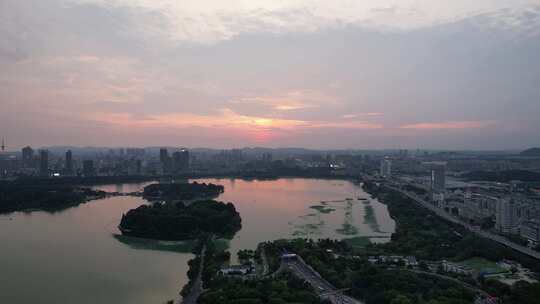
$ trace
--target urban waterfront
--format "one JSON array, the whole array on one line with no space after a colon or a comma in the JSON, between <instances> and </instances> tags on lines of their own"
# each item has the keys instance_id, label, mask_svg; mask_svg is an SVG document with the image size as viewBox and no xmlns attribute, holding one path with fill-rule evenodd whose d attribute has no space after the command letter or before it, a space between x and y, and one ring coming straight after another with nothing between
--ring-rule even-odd
<instances>
[{"instance_id":1,"label":"urban waterfront","mask_svg":"<svg viewBox=\"0 0 540 304\"><path fill-rule=\"evenodd\" d=\"M112 197L87 203L55 213L50 213L39 211L26 213L18 212L0 216L0 243L7 244L0 253L2 261L0 283L4 287L0 297L1 303L162 303L177 296L178 292L187 281L188 260L193 256L188 252L173 252L182 247L180 243L118 239L117 225L123 213L144 203L143 198L129 197ZM289 237L342 238L365 236L389 236L396 226L389 216L386 207L375 200L359 201L358 198L370 198L361 188L345 180L283 179L263 181L250 181L234 179L205 179L200 181L225 185L225 191L217 200L232 201L242 215L243 227L229 244L233 259L239 249L249 248L254 249L259 242ZM142 189L146 184L103 185L95 188L112 192L132 192ZM374 210L374 217L366 217L365 209Z\"/></svg>"}]
</instances>

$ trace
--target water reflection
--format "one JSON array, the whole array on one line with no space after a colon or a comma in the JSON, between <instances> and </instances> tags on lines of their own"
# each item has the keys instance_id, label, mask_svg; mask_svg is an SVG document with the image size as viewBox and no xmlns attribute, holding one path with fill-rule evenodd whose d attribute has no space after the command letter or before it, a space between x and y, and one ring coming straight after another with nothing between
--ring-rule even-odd
<instances>
[{"instance_id":1,"label":"water reflection","mask_svg":"<svg viewBox=\"0 0 540 304\"><path fill-rule=\"evenodd\" d=\"M159 242L121 237L117 228L122 214L147 202L137 197L111 197L83 204L54 214L44 212L16 213L0 216L0 241L2 245L0 252L0 285L2 289L0 303L40 303L44 304L97 303L138 304L162 303L175 297L186 281L187 263L191 256L188 242ZM373 199L368 202L373 212L368 211L367 204L356 198L369 196L358 187L345 181L298 179L285 179L258 181L251 181L228 179L199 179L198 182L209 182L225 185L225 192L217 199L234 203L242 217L242 228L230 242L221 242L219 246L229 246L234 259L239 249L253 249L261 241L295 237L332 238L342 238L356 236L385 237L377 240L383 241L394 231L395 225L384 205ZM95 189L113 192L129 192L140 191L147 183L99 186ZM353 226L356 233L342 234L338 229Z\"/></svg>"},{"instance_id":2,"label":"water reflection","mask_svg":"<svg viewBox=\"0 0 540 304\"><path fill-rule=\"evenodd\" d=\"M88 203L53 214L44 212L18 213L2 216L0 218L12 218L12 220L0 221L0 241L2 245L0 252L0 284L2 291L0 295L0 303L23 303L62 304L81 303L86 304L105 303L132 304L163 303L167 300L175 298L181 287L186 281L187 263L192 254L158 250L136 250L117 240L112 233L118 233L116 228L123 213L144 203L143 199L131 197L113 197Z\"/></svg>"},{"instance_id":3,"label":"water reflection","mask_svg":"<svg viewBox=\"0 0 540 304\"><path fill-rule=\"evenodd\" d=\"M132 249L154 250L161 251L169 251L179 253L191 253L196 245L195 241L179 241L175 242L171 241L164 241L152 240L126 236L119 234L113 234L113 237L121 243L126 245Z\"/></svg>"},{"instance_id":4,"label":"water reflection","mask_svg":"<svg viewBox=\"0 0 540 304\"><path fill-rule=\"evenodd\" d=\"M332 238L339 239L355 237L373 237L374 242L383 242L388 240L395 227L394 221L389 217L386 206L371 198L369 202L372 214L364 208L364 202L358 198L370 197L361 188L348 181L286 178L274 180L241 180L219 179L197 179L198 182L209 182L223 185L226 191L216 199L234 203L242 218L242 228L230 243L232 256L236 257L236 252L241 249L254 249L258 243L264 240L273 240L283 238L303 237L318 238Z\"/></svg>"},{"instance_id":5,"label":"water reflection","mask_svg":"<svg viewBox=\"0 0 540 304\"><path fill-rule=\"evenodd\" d=\"M129 193L141 191L145 188L143 187L156 182L144 182L140 183L127 183L117 184L101 185L93 186L92 188L96 190L104 191L108 192Z\"/></svg>"}]
</instances>

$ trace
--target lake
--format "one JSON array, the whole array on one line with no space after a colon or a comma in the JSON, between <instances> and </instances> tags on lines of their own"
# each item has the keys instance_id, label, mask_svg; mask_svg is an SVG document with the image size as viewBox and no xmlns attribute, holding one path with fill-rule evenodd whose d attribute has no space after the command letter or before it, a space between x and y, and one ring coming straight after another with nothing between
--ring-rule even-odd
<instances>
[{"instance_id":1,"label":"lake","mask_svg":"<svg viewBox=\"0 0 540 304\"><path fill-rule=\"evenodd\" d=\"M59 304L78 303L159 304L176 297L181 287L186 283L187 261L193 257L189 252L177 252L183 248L181 242L157 242L117 237L117 226L123 213L144 203L141 197L113 197L94 201L56 213L39 212L23 213L19 212L0 216L0 303L30 303ZM260 241L297 237L326 238L349 238L363 236L373 237L373 241L386 241L395 228L395 222L389 217L386 206L371 198L359 187L347 181L308 179L282 179L266 181L250 181L235 179L200 179L199 181L225 185L225 191L217 200L234 203L242 218L242 228L229 243L234 258L238 249L254 249ZM123 184L94 187L107 191L130 192L142 189L147 184Z\"/></svg>"}]
</instances>

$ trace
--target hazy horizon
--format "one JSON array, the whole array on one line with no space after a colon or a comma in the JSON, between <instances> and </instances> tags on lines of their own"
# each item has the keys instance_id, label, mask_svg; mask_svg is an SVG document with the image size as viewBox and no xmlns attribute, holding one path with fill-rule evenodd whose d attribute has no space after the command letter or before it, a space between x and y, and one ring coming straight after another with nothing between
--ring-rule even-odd
<instances>
[{"instance_id":1,"label":"hazy horizon","mask_svg":"<svg viewBox=\"0 0 540 304\"><path fill-rule=\"evenodd\" d=\"M162 148L171 149L181 149L185 148L191 150L205 150L220 151L233 149L248 150L304 150L313 152L344 151L352 151L359 152L363 151L374 152L381 152L388 151L397 152L405 150L409 153L415 153L416 151L425 152L425 151L434 153L439 152L476 152L499 153L518 153L530 149L536 149L540 147L531 147L523 149L490 149L486 150L478 149L452 149L422 148L421 147L413 148L404 147L398 148L330 148L310 148L298 146L278 146L274 147L266 146L251 146L221 147L192 146L172 145L147 146L143 145L137 146L124 146L120 145L114 146L94 146L72 145L56 145L34 146L30 144L19 148L6 149L5 153L16 153L28 146L35 150L90 150L125 149L135 148L136 149L158 149Z\"/></svg>"},{"instance_id":2,"label":"hazy horizon","mask_svg":"<svg viewBox=\"0 0 540 304\"><path fill-rule=\"evenodd\" d=\"M0 134L11 152L25 146L114 146L118 147L175 146L218 148L261 147L304 147L310 149L405 149L502 151L526 149L540 144L540 2L535 0L427 1L327 1L307 0L283 1L228 1L72 0L0 1L0 52Z\"/></svg>"}]
</instances>

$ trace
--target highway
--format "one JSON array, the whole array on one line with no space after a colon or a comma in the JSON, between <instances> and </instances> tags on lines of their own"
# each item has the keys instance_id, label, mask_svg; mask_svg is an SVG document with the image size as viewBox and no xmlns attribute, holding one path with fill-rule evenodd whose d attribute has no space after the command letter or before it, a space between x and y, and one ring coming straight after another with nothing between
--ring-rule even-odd
<instances>
[{"instance_id":1,"label":"highway","mask_svg":"<svg viewBox=\"0 0 540 304\"><path fill-rule=\"evenodd\" d=\"M282 261L288 269L298 277L308 282L321 297L330 300L334 304L362 304L364 303L345 295L322 277L312 268L304 262L302 258L298 256L298 259L289 259L285 261Z\"/></svg>"},{"instance_id":2,"label":"highway","mask_svg":"<svg viewBox=\"0 0 540 304\"><path fill-rule=\"evenodd\" d=\"M449 221L463 226L472 232L478 235L488 239L492 240L515 250L519 252L529 256L540 260L540 252L535 251L531 249L517 244L512 242L501 236L493 234L489 232L475 228L460 220L452 216L448 213L442 209L435 206L427 202L419 197L415 194L407 192L393 186L386 184L385 183L385 187L398 192L412 199L419 204L425 208L435 213L439 216Z\"/></svg>"}]
</instances>

